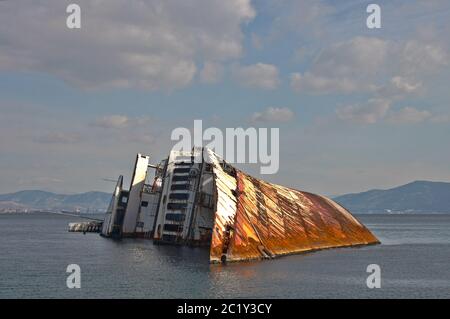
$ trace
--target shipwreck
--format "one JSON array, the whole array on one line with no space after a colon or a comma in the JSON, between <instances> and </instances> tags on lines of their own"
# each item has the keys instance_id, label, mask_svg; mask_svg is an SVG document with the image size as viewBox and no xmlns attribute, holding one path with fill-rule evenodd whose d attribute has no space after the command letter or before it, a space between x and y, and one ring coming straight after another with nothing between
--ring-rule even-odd
<instances>
[{"instance_id":1,"label":"shipwreck","mask_svg":"<svg viewBox=\"0 0 450 319\"><path fill-rule=\"evenodd\" d=\"M124 190L123 177L119 177L103 222L99 230L102 236L113 238L137 237L150 239L157 244L210 246L210 263L220 263L259 259L266 259L284 255L330 248L375 244L379 243L378 239L344 207L326 197L274 184L255 178L232 166L209 149L193 148L192 151L171 151L168 158L155 165L150 163L150 157L138 153L136 160L130 188ZM155 171L153 177L149 173L150 169Z\"/></svg>"}]
</instances>

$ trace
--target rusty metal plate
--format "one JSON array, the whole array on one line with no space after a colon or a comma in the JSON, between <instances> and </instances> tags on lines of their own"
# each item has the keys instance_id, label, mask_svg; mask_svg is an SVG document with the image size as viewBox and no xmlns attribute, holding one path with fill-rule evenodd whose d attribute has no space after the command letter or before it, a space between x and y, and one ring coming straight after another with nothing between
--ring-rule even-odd
<instances>
[{"instance_id":1,"label":"rusty metal plate","mask_svg":"<svg viewBox=\"0 0 450 319\"><path fill-rule=\"evenodd\" d=\"M377 238L347 210L333 201L325 197L269 183L255 178L236 169L232 175L221 167L220 160L211 151L209 155L214 168L217 201L214 227L210 253L210 261L214 263L270 258L283 255L328 248L374 244L379 243Z\"/></svg>"}]
</instances>

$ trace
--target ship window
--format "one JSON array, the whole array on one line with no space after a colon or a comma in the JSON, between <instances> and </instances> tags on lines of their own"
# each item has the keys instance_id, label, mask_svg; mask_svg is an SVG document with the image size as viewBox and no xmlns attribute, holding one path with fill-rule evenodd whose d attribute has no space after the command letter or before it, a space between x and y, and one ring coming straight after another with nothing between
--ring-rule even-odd
<instances>
[{"instance_id":1,"label":"ship window","mask_svg":"<svg viewBox=\"0 0 450 319\"><path fill-rule=\"evenodd\" d=\"M169 196L170 199L187 200L188 200L190 194L188 193L171 193Z\"/></svg>"},{"instance_id":2,"label":"ship window","mask_svg":"<svg viewBox=\"0 0 450 319\"><path fill-rule=\"evenodd\" d=\"M177 238L175 235L169 235L165 234L162 236L162 240L168 242L175 242Z\"/></svg>"},{"instance_id":3,"label":"ship window","mask_svg":"<svg viewBox=\"0 0 450 319\"><path fill-rule=\"evenodd\" d=\"M171 190L188 190L190 185L191 184L185 183L187 184L172 184L171 186Z\"/></svg>"},{"instance_id":4,"label":"ship window","mask_svg":"<svg viewBox=\"0 0 450 319\"><path fill-rule=\"evenodd\" d=\"M185 203L168 203L167 208L167 209L172 210L180 210L185 209L187 208L187 204Z\"/></svg>"},{"instance_id":5,"label":"ship window","mask_svg":"<svg viewBox=\"0 0 450 319\"><path fill-rule=\"evenodd\" d=\"M174 176L172 177L172 181L187 181L189 180L189 176L185 175L187 176Z\"/></svg>"},{"instance_id":6,"label":"ship window","mask_svg":"<svg viewBox=\"0 0 450 319\"><path fill-rule=\"evenodd\" d=\"M183 228L181 225L175 224L164 224L164 231L179 232L180 232L184 229Z\"/></svg>"},{"instance_id":7,"label":"ship window","mask_svg":"<svg viewBox=\"0 0 450 319\"><path fill-rule=\"evenodd\" d=\"M171 221L177 221L181 222L185 220L185 216L184 214L180 214L168 213L167 215L166 213L165 219Z\"/></svg>"},{"instance_id":8,"label":"ship window","mask_svg":"<svg viewBox=\"0 0 450 319\"><path fill-rule=\"evenodd\" d=\"M190 169L190 167L186 167L188 168L175 168L173 172L175 173L173 174L178 174L189 173Z\"/></svg>"},{"instance_id":9,"label":"ship window","mask_svg":"<svg viewBox=\"0 0 450 319\"><path fill-rule=\"evenodd\" d=\"M141 206L144 207L148 207L148 201L142 201Z\"/></svg>"},{"instance_id":10,"label":"ship window","mask_svg":"<svg viewBox=\"0 0 450 319\"><path fill-rule=\"evenodd\" d=\"M137 221L136 227L141 228L145 227L144 226L144 222L139 221L138 223Z\"/></svg>"}]
</instances>

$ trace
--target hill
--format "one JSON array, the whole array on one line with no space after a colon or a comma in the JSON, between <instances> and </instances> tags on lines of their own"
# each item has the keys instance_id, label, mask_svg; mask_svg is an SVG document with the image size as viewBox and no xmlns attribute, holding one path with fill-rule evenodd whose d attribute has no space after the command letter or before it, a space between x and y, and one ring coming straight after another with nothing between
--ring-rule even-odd
<instances>
[{"instance_id":1,"label":"hill","mask_svg":"<svg viewBox=\"0 0 450 319\"><path fill-rule=\"evenodd\" d=\"M353 212L367 213L394 212L425 213L450 213L450 183L442 182L416 181L411 183L390 189L384 190L372 190L365 192L353 194L349 194L336 197L334 200Z\"/></svg>"},{"instance_id":2,"label":"hill","mask_svg":"<svg viewBox=\"0 0 450 319\"><path fill-rule=\"evenodd\" d=\"M88 192L79 194L69 195L58 194L37 190L26 190L13 193L0 195L0 210L5 211L10 210L14 210L18 211L23 210L49 210L56 211L63 210L74 211L79 210L84 212L89 211L94 212L98 212L106 209L111 198L111 194L100 192Z\"/></svg>"}]
</instances>

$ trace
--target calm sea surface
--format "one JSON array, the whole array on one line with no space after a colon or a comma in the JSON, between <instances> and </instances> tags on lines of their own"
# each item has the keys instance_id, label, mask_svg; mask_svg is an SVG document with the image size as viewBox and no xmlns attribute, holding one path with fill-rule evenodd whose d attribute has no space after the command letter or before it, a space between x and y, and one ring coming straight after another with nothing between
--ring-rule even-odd
<instances>
[{"instance_id":1,"label":"calm sea surface","mask_svg":"<svg viewBox=\"0 0 450 319\"><path fill-rule=\"evenodd\" d=\"M146 240L131 240L114 241L103 238L96 234L67 233L67 224L77 220L71 217L46 214L29 215L18 214L14 215L0 215L0 298L242 298L450 298L450 215L407 216L403 215L363 215L356 216L370 228L381 241L382 245L354 248L342 248L284 257L274 260L231 264L224 266L208 264L208 249L181 247L157 246ZM382 272L382 289L368 289L366 285L366 267L370 264L379 264ZM68 289L66 285L66 266L74 263L81 267L81 289Z\"/></svg>"}]
</instances>

